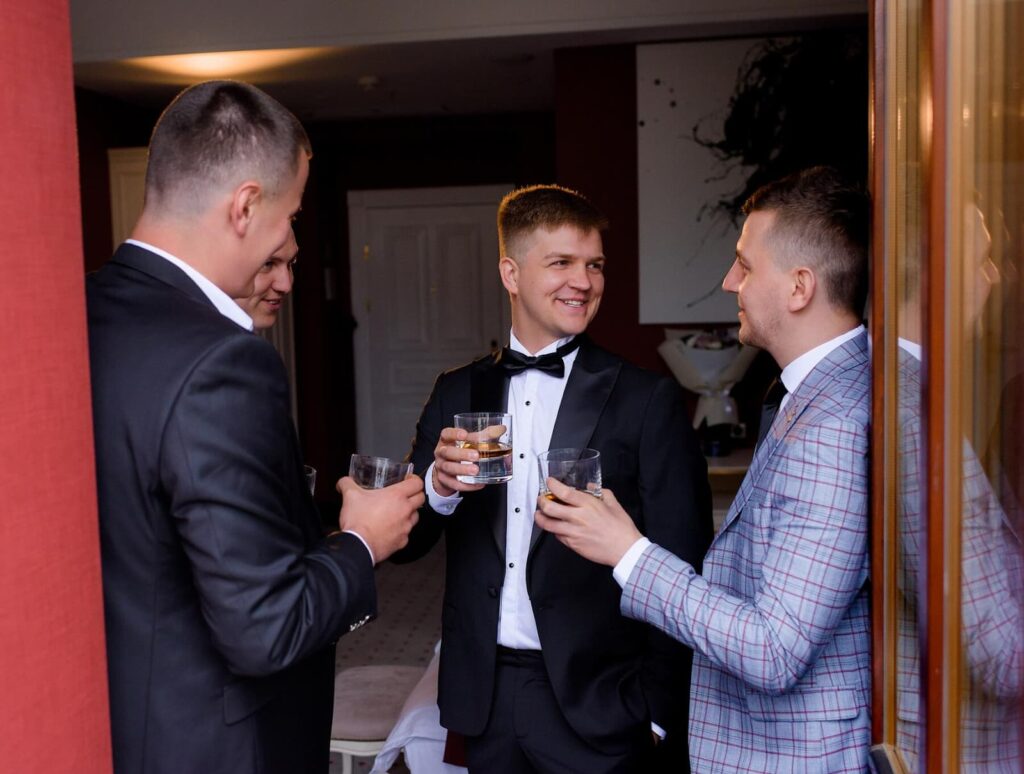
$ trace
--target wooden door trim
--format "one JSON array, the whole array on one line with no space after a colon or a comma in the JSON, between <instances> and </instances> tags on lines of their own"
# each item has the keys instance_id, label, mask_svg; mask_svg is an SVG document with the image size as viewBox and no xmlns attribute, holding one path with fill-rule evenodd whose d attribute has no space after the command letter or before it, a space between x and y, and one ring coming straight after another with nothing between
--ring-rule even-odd
<instances>
[{"instance_id":1,"label":"wooden door trim","mask_svg":"<svg viewBox=\"0 0 1024 774\"><path fill-rule=\"evenodd\" d=\"M923 635L923 702L926 732L923 770L952 771L958 770L958 723L949 723L951 706L957 706L956 697L948 692L951 683L947 681L949 615L955 615L946 593L947 554L946 481L946 433L948 417L946 315L947 239L946 196L949 168L947 153L949 145L948 106L948 58L949 34L947 4L933 0L924 2L922 57L923 98L928 101L920 115L931 119L923 123L923 151L924 199L922 217L925 240L924 251L926 271L922 273L923 321L923 364L922 405L926 483L924 490L926 520L925 561L926 573Z\"/></svg>"},{"instance_id":2,"label":"wooden door trim","mask_svg":"<svg viewBox=\"0 0 1024 774\"><path fill-rule=\"evenodd\" d=\"M875 0L870 10L869 27L872 31L869 67L870 120L869 125L869 163L872 198L872 272L870 328L872 340L872 387L871 528L870 561L873 579L871 587L872 661L872 740L874 744L895 743L895 654L896 632L892 588L895 571L896 533L894 498L896 471L893 437L896 374L894 352L896 319L893 287L893 268L888 249L887 197L889 189L886 139L888 126L887 100L889 71L886 65L889 42L885 0Z\"/></svg>"}]
</instances>

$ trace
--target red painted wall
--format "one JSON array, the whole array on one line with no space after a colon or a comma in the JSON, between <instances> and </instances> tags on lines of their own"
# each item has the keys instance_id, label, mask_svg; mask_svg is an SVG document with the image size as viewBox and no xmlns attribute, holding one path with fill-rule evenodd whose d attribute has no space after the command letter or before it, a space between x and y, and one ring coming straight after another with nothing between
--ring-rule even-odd
<instances>
[{"instance_id":1,"label":"red painted wall","mask_svg":"<svg viewBox=\"0 0 1024 774\"><path fill-rule=\"evenodd\" d=\"M558 183L582 192L609 218L611 226L604 238L607 283L599 312L588 330L596 342L636 364L665 373L669 371L655 349L664 339L663 325L640 325L639 320L638 206L636 79L636 57L634 45L559 50L555 60L556 150Z\"/></svg>"},{"instance_id":2,"label":"red painted wall","mask_svg":"<svg viewBox=\"0 0 1024 774\"><path fill-rule=\"evenodd\" d=\"M5 291L0 309L0 461L0 489L3 499L0 523L0 771L21 774L65 772L96 774L110 771L110 748L82 267L81 231L67 0L5 0L0 6L0 142L4 158L0 186L0 237Z\"/></svg>"}]
</instances>

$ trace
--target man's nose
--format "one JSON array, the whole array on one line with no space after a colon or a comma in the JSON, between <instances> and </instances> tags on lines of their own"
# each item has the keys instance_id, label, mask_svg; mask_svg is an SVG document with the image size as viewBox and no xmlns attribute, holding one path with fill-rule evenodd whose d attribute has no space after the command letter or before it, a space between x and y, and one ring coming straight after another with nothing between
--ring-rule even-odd
<instances>
[{"instance_id":1,"label":"man's nose","mask_svg":"<svg viewBox=\"0 0 1024 774\"><path fill-rule=\"evenodd\" d=\"M725 292L737 293L739 288L741 274L738 260L734 260L734 262L725 276L722 283L722 287Z\"/></svg>"},{"instance_id":2,"label":"man's nose","mask_svg":"<svg viewBox=\"0 0 1024 774\"><path fill-rule=\"evenodd\" d=\"M293 276L291 268L286 264L276 268L273 285L274 289L279 293L286 294L291 292L293 285Z\"/></svg>"},{"instance_id":3,"label":"man's nose","mask_svg":"<svg viewBox=\"0 0 1024 774\"><path fill-rule=\"evenodd\" d=\"M586 264L574 266L570 274L568 281L569 286L575 289L584 290L589 290L592 285L592 281Z\"/></svg>"}]
</instances>

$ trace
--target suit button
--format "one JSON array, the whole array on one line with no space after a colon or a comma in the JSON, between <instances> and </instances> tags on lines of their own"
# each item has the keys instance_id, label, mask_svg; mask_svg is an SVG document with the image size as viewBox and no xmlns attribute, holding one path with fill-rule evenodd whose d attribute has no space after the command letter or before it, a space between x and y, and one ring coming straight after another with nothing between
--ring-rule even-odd
<instances>
[{"instance_id":1,"label":"suit button","mask_svg":"<svg viewBox=\"0 0 1024 774\"><path fill-rule=\"evenodd\" d=\"M488 593L491 598L497 598L498 594L498 592L496 588L492 586L493 587L488 587Z\"/></svg>"}]
</instances>

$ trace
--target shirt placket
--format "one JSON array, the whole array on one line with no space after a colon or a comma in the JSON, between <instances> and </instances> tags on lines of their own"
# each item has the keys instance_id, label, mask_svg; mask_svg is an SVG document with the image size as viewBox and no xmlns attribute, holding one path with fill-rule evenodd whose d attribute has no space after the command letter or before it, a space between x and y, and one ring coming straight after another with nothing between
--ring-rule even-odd
<instances>
[{"instance_id":1,"label":"shirt placket","mask_svg":"<svg viewBox=\"0 0 1024 774\"><path fill-rule=\"evenodd\" d=\"M532 524L527 529L526 508L530 484L529 465L534 457L533 451L535 395L539 373L532 369L513 379L510 391L512 401L509 409L513 416L513 477L509 484L510 492L507 508L505 589L516 588L516 593L503 595L502 621L516 631L520 631L521 605L527 604L524 573L526 556L524 547L528 545Z\"/></svg>"}]
</instances>

